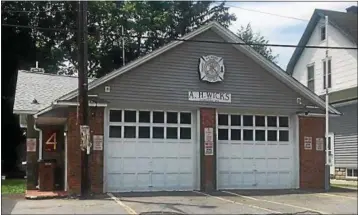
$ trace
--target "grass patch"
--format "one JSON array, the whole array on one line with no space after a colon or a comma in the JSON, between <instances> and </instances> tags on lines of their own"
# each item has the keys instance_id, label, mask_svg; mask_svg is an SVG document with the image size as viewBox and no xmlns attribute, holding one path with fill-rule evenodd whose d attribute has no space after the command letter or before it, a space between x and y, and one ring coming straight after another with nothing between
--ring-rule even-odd
<instances>
[{"instance_id":1,"label":"grass patch","mask_svg":"<svg viewBox=\"0 0 358 215\"><path fill-rule=\"evenodd\" d=\"M351 184L331 184L331 187L340 188L353 188L358 189L357 185Z\"/></svg>"},{"instance_id":2,"label":"grass patch","mask_svg":"<svg viewBox=\"0 0 358 215\"><path fill-rule=\"evenodd\" d=\"M26 179L9 179L5 180L2 180L1 183L1 193L4 194L24 194L26 189Z\"/></svg>"}]
</instances>

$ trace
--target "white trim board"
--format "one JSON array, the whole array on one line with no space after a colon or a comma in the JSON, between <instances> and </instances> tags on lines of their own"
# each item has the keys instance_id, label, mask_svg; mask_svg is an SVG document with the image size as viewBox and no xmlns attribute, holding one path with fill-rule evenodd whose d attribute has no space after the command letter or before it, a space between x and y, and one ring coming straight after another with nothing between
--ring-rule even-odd
<instances>
[{"instance_id":1,"label":"white trim board","mask_svg":"<svg viewBox=\"0 0 358 215\"><path fill-rule=\"evenodd\" d=\"M210 29L214 30L218 34L229 39L229 41L227 42L242 43L244 42L236 35L232 32L218 23L214 21L188 34L181 38L181 41L176 41L172 42L165 46L156 50L151 53L146 55L143 57L136 60L117 70L116 70L101 78L97 79L89 84L88 89L90 90L103 84L110 80L131 70L146 62L171 49L175 47L184 42L183 40L188 40ZM291 76L289 75L279 67L265 58L254 50L254 49L248 46L238 45L232 45L237 49L245 54L261 65L269 72L277 78L283 82L303 96L307 97L310 100L319 106L323 109L325 109L325 103L322 99L296 80ZM75 90L59 98L59 100L68 100L72 99L78 95L78 90ZM329 105L329 109L331 113L340 115L341 113L333 107Z\"/></svg>"},{"instance_id":2,"label":"white trim board","mask_svg":"<svg viewBox=\"0 0 358 215\"><path fill-rule=\"evenodd\" d=\"M357 104L358 103L358 99L355 99L355 100L343 102L332 104L333 108L334 106L335 108L344 106L353 104Z\"/></svg>"}]
</instances>

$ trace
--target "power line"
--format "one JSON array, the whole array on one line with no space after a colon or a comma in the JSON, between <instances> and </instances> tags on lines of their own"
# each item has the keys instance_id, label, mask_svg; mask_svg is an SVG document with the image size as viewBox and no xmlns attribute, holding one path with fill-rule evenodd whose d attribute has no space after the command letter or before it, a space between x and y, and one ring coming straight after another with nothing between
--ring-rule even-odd
<instances>
[{"instance_id":1,"label":"power line","mask_svg":"<svg viewBox=\"0 0 358 215\"><path fill-rule=\"evenodd\" d=\"M265 44L251 43L229 42L214 41L202 40L182 39L178 38L171 39L172 38L167 38L149 37L143 36L140 38L145 39L157 39L166 40L170 39L176 41L191 42L205 43L224 44L238 45L259 46L277 47L296 48L305 48L326 49L331 49L352 50L357 50L358 48L356 47L350 47L332 46L326 47L328 46L307 46L309 45L302 46L298 45L280 44ZM44 28L33 26L16 25L6 24L2 24L2 26L10 27L14 27L32 29L45 30L58 31L73 32L77 32L77 30L75 29L70 29L48 28ZM138 36L125 35L127 36L125 37L137 38ZM91 35L95 35L97 33L88 33ZM113 33L112 35L114 36L118 35Z\"/></svg>"},{"instance_id":2,"label":"power line","mask_svg":"<svg viewBox=\"0 0 358 215\"><path fill-rule=\"evenodd\" d=\"M241 6L232 5L225 3L225 6L227 6L244 10L253 12L265 14L279 17L283 18L294 19L296 20L308 22L309 20L299 18L288 16L286 16L278 14L261 11L247 8L239 7ZM5 10L2 12L15 13L38 13L43 12L60 13L67 13L76 12L74 11L51 11L51 9L49 9L44 11L32 10Z\"/></svg>"},{"instance_id":3,"label":"power line","mask_svg":"<svg viewBox=\"0 0 358 215\"><path fill-rule=\"evenodd\" d=\"M74 13L77 11L53 11L50 9L46 10L42 10L44 11L38 10L2 10L2 13L39 13L44 12L59 13Z\"/></svg>"},{"instance_id":4,"label":"power line","mask_svg":"<svg viewBox=\"0 0 358 215\"><path fill-rule=\"evenodd\" d=\"M75 32L78 30L74 29L68 29L62 28L64 29L56 28L52 28L33 26L20 25L12 24L1 24L2 26L9 27L23 28L30 29L42 30L49 31L56 31L71 32Z\"/></svg>"},{"instance_id":5,"label":"power line","mask_svg":"<svg viewBox=\"0 0 358 215\"><path fill-rule=\"evenodd\" d=\"M257 10L245 8L237 6L226 4L227 6L236 8L249 11L259 13L275 16L283 18L294 19L296 20L308 22L309 20L299 18L288 16L281 15L267 12L265 12Z\"/></svg>"}]
</instances>

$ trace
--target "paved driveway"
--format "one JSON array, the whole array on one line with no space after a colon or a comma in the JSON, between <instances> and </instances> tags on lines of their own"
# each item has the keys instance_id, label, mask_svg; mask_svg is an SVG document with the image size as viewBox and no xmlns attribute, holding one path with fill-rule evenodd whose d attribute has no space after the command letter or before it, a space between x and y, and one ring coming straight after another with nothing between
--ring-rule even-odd
<instances>
[{"instance_id":1,"label":"paved driveway","mask_svg":"<svg viewBox=\"0 0 358 215\"><path fill-rule=\"evenodd\" d=\"M327 193L321 192L290 190L268 190L264 191L250 190L220 191L209 193L195 192L167 192L145 193L119 193L113 194L118 203L127 208L127 213L146 215L144 214L156 213L199 214L278 214L282 213L299 214L357 214L357 190L342 190L333 190Z\"/></svg>"},{"instance_id":2,"label":"paved driveway","mask_svg":"<svg viewBox=\"0 0 358 215\"><path fill-rule=\"evenodd\" d=\"M114 201L106 195L107 196L98 196L94 199L83 200L73 199L59 199L37 200L28 200L22 199L17 201L12 210L11 214L128 214L123 207L120 206Z\"/></svg>"},{"instance_id":3,"label":"paved driveway","mask_svg":"<svg viewBox=\"0 0 358 215\"><path fill-rule=\"evenodd\" d=\"M39 214L139 214L143 215L156 214L254 214L345 214L357 214L357 190L337 189L336 188L327 193L321 192L290 190L241 190L219 191L208 193L194 191L182 192L120 193L110 193L106 195L87 200L66 199L40 200L27 200L21 199L14 201L6 201L2 203L3 210L3 214Z\"/></svg>"}]
</instances>

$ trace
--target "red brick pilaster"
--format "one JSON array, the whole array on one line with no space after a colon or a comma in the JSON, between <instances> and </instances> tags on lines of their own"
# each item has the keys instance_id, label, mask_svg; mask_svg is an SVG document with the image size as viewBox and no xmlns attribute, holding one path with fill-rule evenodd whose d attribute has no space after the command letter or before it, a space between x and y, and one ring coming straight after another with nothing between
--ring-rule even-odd
<instances>
[{"instance_id":1,"label":"red brick pilaster","mask_svg":"<svg viewBox=\"0 0 358 215\"><path fill-rule=\"evenodd\" d=\"M307 189L307 188L318 189L323 189L325 184L325 144L322 151L316 151L316 138L325 138L325 117L299 117L299 147L300 169L300 188ZM305 149L304 144L304 137L312 137L312 150Z\"/></svg>"},{"instance_id":2,"label":"red brick pilaster","mask_svg":"<svg viewBox=\"0 0 358 215\"><path fill-rule=\"evenodd\" d=\"M67 129L68 130L67 137L67 171L68 189L69 194L80 194L81 190L81 159L80 140L79 138L80 134L76 108L72 108L69 112L68 122Z\"/></svg>"},{"instance_id":3,"label":"red brick pilaster","mask_svg":"<svg viewBox=\"0 0 358 215\"><path fill-rule=\"evenodd\" d=\"M216 190L216 110L212 108L200 108L200 143L201 169L201 190L206 191ZM213 155L205 155L204 128L213 128L214 135L213 136L213 151L214 151Z\"/></svg>"},{"instance_id":4,"label":"red brick pilaster","mask_svg":"<svg viewBox=\"0 0 358 215\"><path fill-rule=\"evenodd\" d=\"M102 146L102 151L97 150L95 151L92 150L91 155L89 160L91 188L91 192L96 193L103 193L103 172L104 146ZM90 125L92 138L93 136L94 135L104 135L104 108L100 108L99 107L95 108L91 108Z\"/></svg>"},{"instance_id":5,"label":"red brick pilaster","mask_svg":"<svg viewBox=\"0 0 358 215\"><path fill-rule=\"evenodd\" d=\"M77 112L76 108L72 108L69 114L68 123L68 138L67 142L68 146L67 150L68 168L68 191L72 194L80 194L81 186L81 158L80 141L80 137L79 124L77 124ZM91 190L92 193L103 193L103 155L104 151L95 151L91 150L91 153L88 160L89 162L89 170ZM95 135L104 135L104 108L100 107L95 108L91 106L90 111L90 115L89 117L90 121L91 139Z\"/></svg>"}]
</instances>

